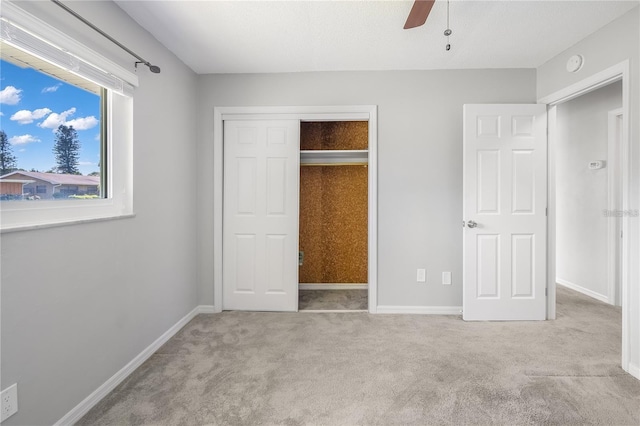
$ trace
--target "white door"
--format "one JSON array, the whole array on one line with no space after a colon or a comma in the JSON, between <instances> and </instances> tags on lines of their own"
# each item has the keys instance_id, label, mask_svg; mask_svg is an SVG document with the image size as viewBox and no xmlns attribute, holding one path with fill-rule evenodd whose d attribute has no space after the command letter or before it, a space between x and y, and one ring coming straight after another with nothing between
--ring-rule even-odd
<instances>
[{"instance_id":1,"label":"white door","mask_svg":"<svg viewBox=\"0 0 640 426\"><path fill-rule=\"evenodd\" d=\"M546 105L515 104L511 105L464 105L464 137L463 218L465 222L463 247L463 320L544 320L546 316L546 238L547 168Z\"/></svg>"},{"instance_id":2,"label":"white door","mask_svg":"<svg viewBox=\"0 0 640 426\"><path fill-rule=\"evenodd\" d=\"M299 175L299 120L273 120L267 121L242 120L238 121L224 121L224 134L223 279L223 310L298 311L298 231Z\"/></svg>"}]
</instances>

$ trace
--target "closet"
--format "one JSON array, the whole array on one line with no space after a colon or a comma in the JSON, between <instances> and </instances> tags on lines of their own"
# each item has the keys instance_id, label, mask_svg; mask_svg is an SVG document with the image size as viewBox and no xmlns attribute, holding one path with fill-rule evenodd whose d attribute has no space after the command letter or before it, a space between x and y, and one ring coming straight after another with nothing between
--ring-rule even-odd
<instances>
[{"instance_id":1,"label":"closet","mask_svg":"<svg viewBox=\"0 0 640 426\"><path fill-rule=\"evenodd\" d=\"M320 122L300 122L299 262L299 310L367 310L368 250L368 123L364 121L324 121Z\"/></svg>"},{"instance_id":2,"label":"closet","mask_svg":"<svg viewBox=\"0 0 640 426\"><path fill-rule=\"evenodd\" d=\"M214 149L216 168L214 201L214 233L222 237L214 240L214 297L222 310L240 310L294 312L300 310L358 310L375 312L377 288L376 283L376 152L376 106L326 107L227 107L214 109ZM309 307L304 293L330 293L332 303L321 308Z\"/></svg>"}]
</instances>

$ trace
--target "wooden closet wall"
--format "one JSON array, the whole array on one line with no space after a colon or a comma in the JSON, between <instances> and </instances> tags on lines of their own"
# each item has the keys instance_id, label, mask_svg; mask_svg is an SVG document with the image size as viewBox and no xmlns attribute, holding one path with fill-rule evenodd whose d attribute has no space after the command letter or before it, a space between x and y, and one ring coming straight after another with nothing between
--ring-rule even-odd
<instances>
[{"instance_id":1,"label":"wooden closet wall","mask_svg":"<svg viewBox=\"0 0 640 426\"><path fill-rule=\"evenodd\" d=\"M299 233L300 251L304 252L304 260L299 269L299 283L367 283L368 279L367 267L368 263L368 170L366 164L356 165L307 166L300 164L300 228ZM363 122L301 122L300 149L304 151L313 150L366 150L368 143L368 122Z\"/></svg>"}]
</instances>

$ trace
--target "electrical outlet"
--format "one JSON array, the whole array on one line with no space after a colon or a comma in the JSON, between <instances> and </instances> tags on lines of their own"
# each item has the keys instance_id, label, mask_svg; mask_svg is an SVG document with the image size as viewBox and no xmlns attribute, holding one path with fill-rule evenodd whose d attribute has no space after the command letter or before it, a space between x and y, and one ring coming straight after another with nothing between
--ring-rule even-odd
<instances>
[{"instance_id":1,"label":"electrical outlet","mask_svg":"<svg viewBox=\"0 0 640 426\"><path fill-rule=\"evenodd\" d=\"M1 392L0 396L1 406L1 414L0 423L14 414L18 411L17 387L17 383L12 385L8 388Z\"/></svg>"},{"instance_id":2,"label":"electrical outlet","mask_svg":"<svg viewBox=\"0 0 640 426\"><path fill-rule=\"evenodd\" d=\"M424 269L417 269L417 282L426 282L426 270Z\"/></svg>"},{"instance_id":3,"label":"electrical outlet","mask_svg":"<svg viewBox=\"0 0 640 426\"><path fill-rule=\"evenodd\" d=\"M452 284L451 277L451 272L446 271L448 272L442 272L442 284L445 285L450 285Z\"/></svg>"}]
</instances>

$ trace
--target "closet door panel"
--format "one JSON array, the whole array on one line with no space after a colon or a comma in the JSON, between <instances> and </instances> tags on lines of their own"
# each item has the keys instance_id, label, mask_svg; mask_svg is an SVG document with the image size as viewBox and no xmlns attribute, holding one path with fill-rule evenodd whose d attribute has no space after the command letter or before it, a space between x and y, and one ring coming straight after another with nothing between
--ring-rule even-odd
<instances>
[{"instance_id":1,"label":"closet door panel","mask_svg":"<svg viewBox=\"0 0 640 426\"><path fill-rule=\"evenodd\" d=\"M299 173L299 120L240 120L224 122L223 267L223 310L297 311L298 197Z\"/></svg>"},{"instance_id":2,"label":"closet door panel","mask_svg":"<svg viewBox=\"0 0 640 426\"><path fill-rule=\"evenodd\" d=\"M241 215L255 215L256 211L257 181L257 163L255 158L236 158L237 176L237 182L230 182L230 190L236 192L237 206L236 214Z\"/></svg>"},{"instance_id":3,"label":"closet door panel","mask_svg":"<svg viewBox=\"0 0 640 426\"><path fill-rule=\"evenodd\" d=\"M234 266L232 275L233 279L232 283L234 292L239 293L246 293L255 294L256 254L256 234L236 234L234 244L233 260Z\"/></svg>"},{"instance_id":4,"label":"closet door panel","mask_svg":"<svg viewBox=\"0 0 640 426\"><path fill-rule=\"evenodd\" d=\"M266 263L267 269L266 280L267 286L266 291L271 294L284 293L287 291L285 284L287 280L286 274L287 242L287 235L266 235Z\"/></svg>"},{"instance_id":5,"label":"closet door panel","mask_svg":"<svg viewBox=\"0 0 640 426\"><path fill-rule=\"evenodd\" d=\"M266 175L267 183L267 214L271 216L276 215L287 215L286 194L287 196L287 158L267 158L267 171Z\"/></svg>"}]
</instances>

